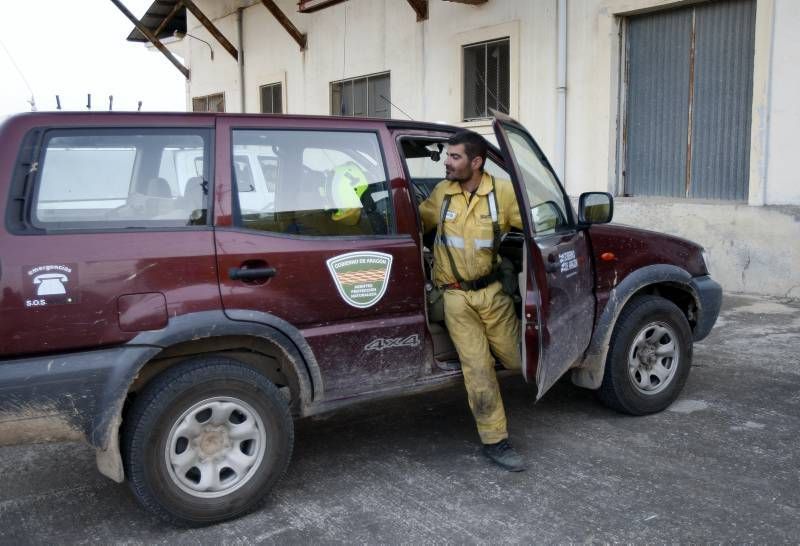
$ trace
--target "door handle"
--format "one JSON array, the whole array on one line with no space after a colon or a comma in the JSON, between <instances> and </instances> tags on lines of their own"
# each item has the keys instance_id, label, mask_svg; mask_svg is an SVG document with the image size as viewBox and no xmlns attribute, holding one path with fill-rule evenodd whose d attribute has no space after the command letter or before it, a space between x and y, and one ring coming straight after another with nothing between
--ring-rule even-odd
<instances>
[{"instance_id":1,"label":"door handle","mask_svg":"<svg viewBox=\"0 0 800 546\"><path fill-rule=\"evenodd\" d=\"M273 277L277 274L277 270L271 267L259 268L238 268L234 267L229 269L229 276L231 280L240 280L247 281L267 279Z\"/></svg>"},{"instance_id":2,"label":"door handle","mask_svg":"<svg viewBox=\"0 0 800 546\"><path fill-rule=\"evenodd\" d=\"M547 259L544 264L545 266L545 270L549 273L554 273L559 272L561 268L561 264L556 253L552 253L547 256Z\"/></svg>"}]
</instances>

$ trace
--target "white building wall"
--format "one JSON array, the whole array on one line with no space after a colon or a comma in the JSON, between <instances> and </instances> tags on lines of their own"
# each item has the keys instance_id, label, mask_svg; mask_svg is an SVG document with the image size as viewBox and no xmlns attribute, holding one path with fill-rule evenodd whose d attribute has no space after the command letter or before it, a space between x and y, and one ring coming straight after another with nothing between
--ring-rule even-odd
<instances>
[{"instance_id":1,"label":"white building wall","mask_svg":"<svg viewBox=\"0 0 800 546\"><path fill-rule=\"evenodd\" d=\"M507 36L511 37L511 88L510 113L533 133L548 156L554 160L557 128L556 110L557 0L490 0L479 7L438 0L429 1L429 20L418 23L409 4L400 0L351 0L312 14L298 14L296 0L277 0L282 10L309 39L304 52L260 2L242 1L246 112L259 112L259 86L280 81L284 84L284 111L293 114L329 114L331 81L390 71L392 116L404 120L400 108L415 119L461 124L488 135L492 127L486 122L460 123L462 106L462 45ZM800 126L800 35L795 31L800 23L800 3L795 0L757 0L750 190L749 204L616 197L616 220L679 235L702 243L711 253L713 275L721 280L726 290L800 297L800 222L800 188L793 164L795 133ZM566 160L565 186L572 197L591 190L619 193L618 157L618 128L624 84L620 78L623 38L621 20L627 15L688 4L679 0L568 0ZM216 57L212 63L206 45L188 38L187 61L193 73L187 89L187 106L191 109L191 97L224 91L228 112L240 111L239 69L236 62L189 14L189 31L213 43ZM234 45L238 42L236 15L240 2L205 0L197 3ZM764 204L793 205L788 207L768 207Z\"/></svg>"},{"instance_id":2,"label":"white building wall","mask_svg":"<svg viewBox=\"0 0 800 546\"><path fill-rule=\"evenodd\" d=\"M767 152L767 172L766 203L775 205L800 204L800 170L797 165L798 138L800 134L800 34L797 29L800 24L800 3L796 0L775 0L774 27L769 99L769 109Z\"/></svg>"}]
</instances>

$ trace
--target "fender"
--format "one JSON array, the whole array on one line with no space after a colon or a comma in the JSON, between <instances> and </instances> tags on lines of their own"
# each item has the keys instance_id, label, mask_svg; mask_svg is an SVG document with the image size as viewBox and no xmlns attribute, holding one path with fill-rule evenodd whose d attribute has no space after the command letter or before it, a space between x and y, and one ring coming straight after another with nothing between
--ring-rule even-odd
<instances>
[{"instance_id":1,"label":"fender","mask_svg":"<svg viewBox=\"0 0 800 546\"><path fill-rule=\"evenodd\" d=\"M288 322L276 316L267 313L250 310L231 309L224 312L231 320L239 322L265 325L284 335L295 347L301 357L301 361L305 363L307 376L310 380L310 396L302 400L306 402L318 401L324 399L324 386L321 372L313 351L300 331ZM308 406L305 402L303 408ZM301 375L298 369L298 376Z\"/></svg>"},{"instance_id":2,"label":"fender","mask_svg":"<svg viewBox=\"0 0 800 546\"><path fill-rule=\"evenodd\" d=\"M691 294L699 308L700 299L694 285L692 276L685 270L677 266L665 264L657 264L640 268L630 273L610 292L608 301L596 324L594 332L583 358L572 372L571 379L574 385L590 389L598 389L602 382L606 360L612 333L620 313L632 296L646 286L666 282L681 285Z\"/></svg>"},{"instance_id":3,"label":"fender","mask_svg":"<svg viewBox=\"0 0 800 546\"><path fill-rule=\"evenodd\" d=\"M299 385L301 415L304 415L311 402L323 393L321 375L312 351L300 333L289 323L269 314L231 310L232 318L221 311L208 311L184 315L171 319L167 327L161 330L142 332L129 342L129 346L148 346L163 349L183 342L205 338L233 335L260 337L273 343L282 350L286 359L295 370ZM124 473L118 442L118 435L123 405L129 388L144 363L137 366L117 367L118 379L109 384L99 405L101 409L89 443L97 447L97 466L101 473L118 482L124 481Z\"/></svg>"},{"instance_id":4,"label":"fender","mask_svg":"<svg viewBox=\"0 0 800 546\"><path fill-rule=\"evenodd\" d=\"M131 385L143 367L165 349L182 342L220 336L243 336L263 338L279 348L286 360L293 368L298 381L300 414L305 416L312 402L322 399L324 391L320 371L312 351L298 330L283 320L265 313L233 310L231 318L220 310L194 313L172 318L164 329L142 332L124 345L74 353L1 361L4 373L0 382L0 399L0 446L28 441L84 440L96 448L97 466L101 473L118 482L124 481L124 475L118 437L124 403Z\"/></svg>"}]
</instances>

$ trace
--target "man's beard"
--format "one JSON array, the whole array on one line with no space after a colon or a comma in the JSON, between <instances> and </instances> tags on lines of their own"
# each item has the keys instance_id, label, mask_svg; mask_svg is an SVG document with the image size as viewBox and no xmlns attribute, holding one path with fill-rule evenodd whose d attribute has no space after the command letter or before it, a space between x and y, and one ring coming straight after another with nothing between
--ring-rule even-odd
<instances>
[{"instance_id":1,"label":"man's beard","mask_svg":"<svg viewBox=\"0 0 800 546\"><path fill-rule=\"evenodd\" d=\"M452 181L458 182L459 183L463 183L468 181L472 178L472 173L467 170L462 171L464 172L459 173L453 170L454 171L446 171L446 179Z\"/></svg>"}]
</instances>

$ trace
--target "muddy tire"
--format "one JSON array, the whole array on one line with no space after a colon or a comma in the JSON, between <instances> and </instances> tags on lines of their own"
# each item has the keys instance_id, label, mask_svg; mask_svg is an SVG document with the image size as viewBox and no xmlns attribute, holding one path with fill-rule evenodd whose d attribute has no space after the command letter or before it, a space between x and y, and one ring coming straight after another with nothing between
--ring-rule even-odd
<instances>
[{"instance_id":1,"label":"muddy tire","mask_svg":"<svg viewBox=\"0 0 800 546\"><path fill-rule=\"evenodd\" d=\"M136 499L146 508L168 522L182 526L201 526L237 517L255 508L287 469L293 446L293 424L286 399L271 382L259 372L235 360L220 356L211 356L191 359L156 376L136 398L124 419L122 442L125 473Z\"/></svg>"},{"instance_id":2,"label":"muddy tire","mask_svg":"<svg viewBox=\"0 0 800 546\"><path fill-rule=\"evenodd\" d=\"M691 366L692 350L692 334L688 321L680 309L670 301L656 296L644 296L632 300L622 311L615 326L611 340L602 383L598 392L601 402L618 411L634 415L642 415L658 412L669 406L677 397L685 384Z\"/></svg>"}]
</instances>

